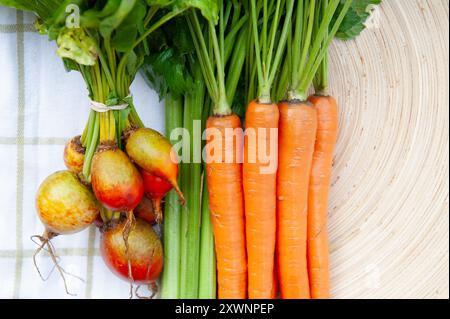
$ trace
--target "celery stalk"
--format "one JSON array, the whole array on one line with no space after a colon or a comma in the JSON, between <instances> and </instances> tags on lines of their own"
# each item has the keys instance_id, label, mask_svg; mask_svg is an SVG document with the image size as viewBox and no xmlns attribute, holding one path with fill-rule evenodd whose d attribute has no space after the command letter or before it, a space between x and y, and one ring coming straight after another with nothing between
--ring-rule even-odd
<instances>
[{"instance_id":1,"label":"celery stalk","mask_svg":"<svg viewBox=\"0 0 450 319\"><path fill-rule=\"evenodd\" d=\"M202 205L201 228L200 259L199 295L199 299L216 299L216 262L214 244L214 239L209 206L209 197L206 179L206 175L203 175L203 182Z\"/></svg>"},{"instance_id":2,"label":"celery stalk","mask_svg":"<svg viewBox=\"0 0 450 319\"><path fill-rule=\"evenodd\" d=\"M201 161L194 162L195 151L194 144L195 139L197 143L201 143L201 136L195 136L194 124L196 120L199 126L202 118L202 112L205 96L205 85L202 79L201 72L199 64L193 63L194 86L191 92L187 93L185 101L185 117L184 127L188 129L190 134L190 148L189 179L183 179L182 191L188 190L186 197L186 205L182 213L182 239L180 297L185 298L194 299L198 298L199 280L200 244L201 192L201 178L202 166Z\"/></svg>"},{"instance_id":3,"label":"celery stalk","mask_svg":"<svg viewBox=\"0 0 450 319\"><path fill-rule=\"evenodd\" d=\"M162 284L161 297L165 299L175 299L179 298L180 258L180 248L181 208L177 193L172 190L166 197L163 232L164 248L165 257L164 264L164 268L162 276ZM166 122L166 135L170 139L170 132L174 129L182 126L182 100L181 96L174 96L170 94L166 98L165 102ZM173 143L177 141L170 141Z\"/></svg>"}]
</instances>

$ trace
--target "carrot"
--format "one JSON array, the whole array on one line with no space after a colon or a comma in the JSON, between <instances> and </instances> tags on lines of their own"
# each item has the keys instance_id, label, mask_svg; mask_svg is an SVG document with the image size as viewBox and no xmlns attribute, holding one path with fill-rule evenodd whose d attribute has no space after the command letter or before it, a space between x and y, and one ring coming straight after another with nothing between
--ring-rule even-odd
<instances>
[{"instance_id":1,"label":"carrot","mask_svg":"<svg viewBox=\"0 0 450 319\"><path fill-rule=\"evenodd\" d=\"M334 147L337 139L338 121L337 105L335 99L330 96L311 96L309 100L317 111L318 123L316 140L311 172L308 200L308 265L310 284L311 297L321 299L330 297L329 270L328 234L327 227L327 211L329 189Z\"/></svg>"},{"instance_id":2,"label":"carrot","mask_svg":"<svg viewBox=\"0 0 450 319\"><path fill-rule=\"evenodd\" d=\"M307 51L310 46L311 32L316 1L309 1L309 5L300 0L297 4L292 38L288 47L288 58L285 63L289 66L290 86L288 93L288 100L279 104L280 117L279 126L279 165L277 179L277 259L279 278L280 294L283 299L310 299L310 294L307 261L307 210L309 181L317 124L317 117L316 110L306 100L306 94L304 89L298 87L305 75L305 70ZM303 34L303 18L307 16L306 34Z\"/></svg>"},{"instance_id":3,"label":"carrot","mask_svg":"<svg viewBox=\"0 0 450 319\"><path fill-rule=\"evenodd\" d=\"M276 104L266 104L253 101L248 107L246 114L246 130L255 134L245 136L245 144L243 172L243 183L245 199L246 234L248 258L248 290L249 298L264 299L270 298L273 287L274 258L276 229L276 164L272 171L264 172L263 170L268 168L269 163L263 163L258 155L263 147L265 155L270 149L270 129L278 127L279 112Z\"/></svg>"},{"instance_id":4,"label":"carrot","mask_svg":"<svg viewBox=\"0 0 450 319\"><path fill-rule=\"evenodd\" d=\"M277 211L278 225L277 242L280 288L282 298L294 299L310 297L307 267L307 212L309 177L314 149L314 143L317 126L317 117L316 110L308 103L292 101L279 103L280 116L279 129L279 162L277 188Z\"/></svg>"},{"instance_id":5,"label":"carrot","mask_svg":"<svg viewBox=\"0 0 450 319\"><path fill-rule=\"evenodd\" d=\"M307 101L308 91L327 53L328 48L352 3L352 0L340 0L321 1L306 0L297 2L295 17L286 56L285 67L289 68L284 76L282 72L277 92L285 90L284 86L288 83L287 97L288 101L279 104L280 115L279 132L279 163L277 191L278 200L277 213L278 224L277 235L277 251L279 270L280 289L282 298L309 298L314 295L310 292L307 252L309 233L312 229L309 225L308 211L311 173L318 123L318 111L311 103ZM320 171L313 174L321 175ZM283 78L287 76L291 79Z\"/></svg>"},{"instance_id":6,"label":"carrot","mask_svg":"<svg viewBox=\"0 0 450 319\"><path fill-rule=\"evenodd\" d=\"M235 157L239 144L235 137L231 142L225 139L225 129L230 128L240 128L240 118L234 114L226 116L210 116L207 121L207 129L217 129L223 142L222 159L229 157L234 159L231 163L219 162L212 162L210 156L214 156L214 148L211 154L207 153L207 159L206 169L209 192L209 200L215 238L215 245L217 257L218 283L218 298L223 299L241 299L246 298L247 276L244 222L244 210L242 186L242 166ZM213 142L212 138L207 136L206 147Z\"/></svg>"},{"instance_id":7,"label":"carrot","mask_svg":"<svg viewBox=\"0 0 450 319\"><path fill-rule=\"evenodd\" d=\"M269 19L269 10L266 2L263 7L256 6L256 0L251 0L251 17L248 27L252 29L256 67L258 76L258 97L249 103L246 114L246 133L244 147L243 183L245 200L246 231L248 262L248 294L250 299L265 299L274 298L276 291L274 284L274 261L276 234L276 177L278 150L277 144L271 145L273 130L278 128L279 115L278 106L271 101L271 88L285 47L294 5L294 0L282 2L281 0L273 1L274 8L273 19ZM276 31L280 23L284 7L286 7L286 13L280 37L276 37ZM261 30L257 27L260 14L263 22ZM260 155L270 156L266 159Z\"/></svg>"},{"instance_id":8,"label":"carrot","mask_svg":"<svg viewBox=\"0 0 450 319\"><path fill-rule=\"evenodd\" d=\"M308 254L308 268L311 297L315 299L324 299L330 297L329 251L327 221L329 187L332 167L333 153L337 138L338 124L338 113L336 100L327 94L328 86L328 42L327 37L320 38L320 26L318 20L314 25L313 31L317 44L321 43L324 50L313 81L315 91L315 95L308 98L317 112L318 121L317 134L311 172L308 196L308 228L307 232ZM317 20L326 16L329 7L328 3L322 3L315 14ZM337 29L336 24L331 30L331 34L324 33L329 37L333 35ZM344 7L336 21L341 20L346 11Z\"/></svg>"},{"instance_id":9,"label":"carrot","mask_svg":"<svg viewBox=\"0 0 450 319\"><path fill-rule=\"evenodd\" d=\"M205 35L195 11L191 11L187 16L187 21L208 92L212 102L212 115L206 120L206 173L209 195L209 201L217 261L218 283L218 299L242 299L247 297L247 262L246 258L244 208L242 181L242 166L241 161L243 146L242 132L240 118L232 112L228 99L232 102L235 88L233 84L229 91L226 90L225 68L226 62L225 53L225 23L219 23L218 30L212 21L207 21L207 31ZM225 1L219 1L220 17L225 16ZM239 70L228 70L230 75L239 75ZM209 38L211 47L209 50L204 37ZM231 139L229 133L233 134Z\"/></svg>"}]
</instances>

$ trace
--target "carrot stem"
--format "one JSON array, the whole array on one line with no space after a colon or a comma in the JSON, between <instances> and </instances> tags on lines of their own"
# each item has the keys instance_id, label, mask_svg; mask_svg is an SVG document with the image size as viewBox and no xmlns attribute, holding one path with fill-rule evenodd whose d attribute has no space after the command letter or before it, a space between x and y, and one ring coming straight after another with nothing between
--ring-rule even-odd
<instances>
[{"instance_id":1,"label":"carrot stem","mask_svg":"<svg viewBox=\"0 0 450 319\"><path fill-rule=\"evenodd\" d=\"M300 85L300 90L307 91L307 87L309 87L314 78L315 75L324 57L326 56L328 48L330 44L337 32L353 0L346 0L343 7L338 16L331 30L325 39L320 52L317 57L313 64L311 59L310 63L312 64L310 69L306 76L303 80Z\"/></svg>"},{"instance_id":2,"label":"carrot stem","mask_svg":"<svg viewBox=\"0 0 450 319\"><path fill-rule=\"evenodd\" d=\"M326 94L329 82L328 75L328 50L325 54L323 59L318 70L313 84L314 84L315 92L320 95ZM323 16L328 5L328 0L322 0L320 4L320 10L316 10L316 22L314 28L314 34L318 33L319 25L319 21ZM328 29L327 32L328 34Z\"/></svg>"},{"instance_id":3,"label":"carrot stem","mask_svg":"<svg viewBox=\"0 0 450 319\"><path fill-rule=\"evenodd\" d=\"M268 51L266 59L265 58L267 70L271 70L272 58L274 48L276 41L276 32L278 28L278 24L281 16L281 1L276 1L276 6L272 24L271 24L268 43ZM271 1L272 6L274 1Z\"/></svg>"},{"instance_id":4,"label":"carrot stem","mask_svg":"<svg viewBox=\"0 0 450 319\"><path fill-rule=\"evenodd\" d=\"M193 41L194 46L196 50L197 56L201 66L204 79L209 93L212 99L217 99L218 93L218 87L215 78L214 70L209 54L199 21L195 11L191 11L187 17L187 21Z\"/></svg>"},{"instance_id":5,"label":"carrot stem","mask_svg":"<svg viewBox=\"0 0 450 319\"><path fill-rule=\"evenodd\" d=\"M276 28L278 25L280 13L279 13L281 4L279 0L277 2L274 16L269 33L270 39L267 39L268 35L267 31L269 15L266 0L263 4L262 30L260 35L258 28L258 15L259 11L256 4L256 0L251 0L251 21L254 47L255 51L256 67L258 78L258 86L259 90L258 97L259 101L263 103L271 103L271 88L276 75L278 73L278 69L285 47L291 21L294 4L293 0L286 1L286 13L284 22L280 37L277 44L277 48L274 59L272 59L275 42Z\"/></svg>"},{"instance_id":6,"label":"carrot stem","mask_svg":"<svg viewBox=\"0 0 450 319\"><path fill-rule=\"evenodd\" d=\"M225 40L225 61L227 61L234 50L234 46L233 45L238 34L238 33L248 20L248 15L244 15L232 28L227 34Z\"/></svg>"},{"instance_id":7,"label":"carrot stem","mask_svg":"<svg viewBox=\"0 0 450 319\"><path fill-rule=\"evenodd\" d=\"M220 52L222 51L219 45L214 25L212 21L208 21L209 30L212 41L213 49L213 53L215 60L217 71L217 79L219 90L219 96L213 111L217 115L227 115L231 114L231 109L227 101L226 91L225 84L225 77L223 61ZM221 1L221 2L223 6L223 1Z\"/></svg>"},{"instance_id":8,"label":"carrot stem","mask_svg":"<svg viewBox=\"0 0 450 319\"><path fill-rule=\"evenodd\" d=\"M288 41L291 43L291 52L288 52L288 54L291 58L289 68L291 71L291 77L290 82L291 84L299 82L300 74L295 71L300 63L300 55L301 47L303 40L302 41L303 31L304 1L298 1L297 9L296 9L294 29L292 41Z\"/></svg>"},{"instance_id":9,"label":"carrot stem","mask_svg":"<svg viewBox=\"0 0 450 319\"><path fill-rule=\"evenodd\" d=\"M293 10L295 1L287 1L287 12L284 23L277 50L273 63L272 68L269 73L269 85L272 86L273 81L278 69L287 40L287 36L289 33Z\"/></svg>"},{"instance_id":10,"label":"carrot stem","mask_svg":"<svg viewBox=\"0 0 450 319\"><path fill-rule=\"evenodd\" d=\"M264 75L262 67L261 56L261 50L259 40L258 23L255 0L251 0L251 7L253 35L253 39L255 48L256 68L257 68L258 80L260 90L263 90L264 82ZM267 92L259 92L260 98L268 98L270 99L270 95L269 97L267 96Z\"/></svg>"},{"instance_id":11,"label":"carrot stem","mask_svg":"<svg viewBox=\"0 0 450 319\"><path fill-rule=\"evenodd\" d=\"M234 46L233 53L231 57L230 66L228 71L228 75L226 80L227 96L227 100L230 105L232 105L236 91L242 71L243 66L245 61L245 57L247 48L246 36L246 30L244 29L239 35Z\"/></svg>"}]
</instances>

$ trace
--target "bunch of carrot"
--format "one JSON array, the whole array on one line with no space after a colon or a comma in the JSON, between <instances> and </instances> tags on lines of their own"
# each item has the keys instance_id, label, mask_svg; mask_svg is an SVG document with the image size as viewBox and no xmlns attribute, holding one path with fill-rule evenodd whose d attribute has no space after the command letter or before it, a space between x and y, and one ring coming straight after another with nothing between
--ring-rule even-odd
<instances>
[{"instance_id":1,"label":"bunch of carrot","mask_svg":"<svg viewBox=\"0 0 450 319\"><path fill-rule=\"evenodd\" d=\"M237 132L228 139L226 131L239 129L241 125L239 117L233 113L229 105L233 102L226 99L226 80L224 57L224 28L221 19L227 15L226 5L219 0L219 26L207 21L204 27L199 23L194 11L188 19L205 80L213 103L213 112L207 121L206 128L214 130L215 134L206 134L206 169L217 259L219 298L272 298L277 296L277 282L282 298L325 298L329 296L329 273L327 227L327 203L334 145L336 141L338 123L336 101L326 94L326 52L353 0L313 0L241 1L249 17L246 32L253 45L248 47L245 67L241 71L249 99L253 99L246 108L245 121L245 138ZM315 78L317 85L316 95L308 97L307 92ZM265 156L268 150L272 151L275 163L267 163ZM271 93L275 83L278 95Z\"/></svg>"},{"instance_id":2,"label":"bunch of carrot","mask_svg":"<svg viewBox=\"0 0 450 319\"><path fill-rule=\"evenodd\" d=\"M192 132L192 122L202 109L202 127L206 129L205 158L203 191L197 182L200 170L195 164L182 163L181 190L195 195L187 200L189 209L184 213L172 200L165 213L173 217L174 223L165 223L165 251L172 256L163 277L163 297L211 298L215 296L214 286L204 284L216 280L211 240L199 245L199 238L210 238L209 214L212 222L217 269L218 298L274 298L280 294L282 298L326 298L330 296L327 221L327 207L334 146L337 138L338 116L336 100L327 94L328 76L327 50L334 37L351 38L363 29L362 21L368 16L361 12L368 5L351 0L267 0L223 1L209 1L210 15L205 15L203 11L189 10L174 26L177 30L188 29L190 33L182 42L155 39L160 50L156 58L148 63L150 72L145 72L153 87L163 91L167 107L166 114L169 119L179 118L179 108L183 108L183 126ZM189 97L196 87L184 84L193 74L184 74L180 69L192 70L192 65L201 73L207 96L196 101L194 114ZM173 92L180 92L180 86L185 97L184 107L174 108ZM308 97L308 91L314 83L315 94ZM170 120L167 135L174 126ZM186 280L187 269L191 273Z\"/></svg>"}]
</instances>

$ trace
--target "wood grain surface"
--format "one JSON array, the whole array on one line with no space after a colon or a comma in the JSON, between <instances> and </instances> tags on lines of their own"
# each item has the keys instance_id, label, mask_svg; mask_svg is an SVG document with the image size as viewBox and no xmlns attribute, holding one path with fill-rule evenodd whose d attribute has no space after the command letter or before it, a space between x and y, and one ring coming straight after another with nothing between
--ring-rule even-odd
<instances>
[{"instance_id":1,"label":"wood grain surface","mask_svg":"<svg viewBox=\"0 0 450 319\"><path fill-rule=\"evenodd\" d=\"M332 297L337 298L449 298L449 214L448 210L449 146L449 0L384 0L367 30L355 41L344 42L334 41L330 59L331 93L338 98L340 105L340 134L335 158L330 205L330 224Z\"/></svg>"}]
</instances>

